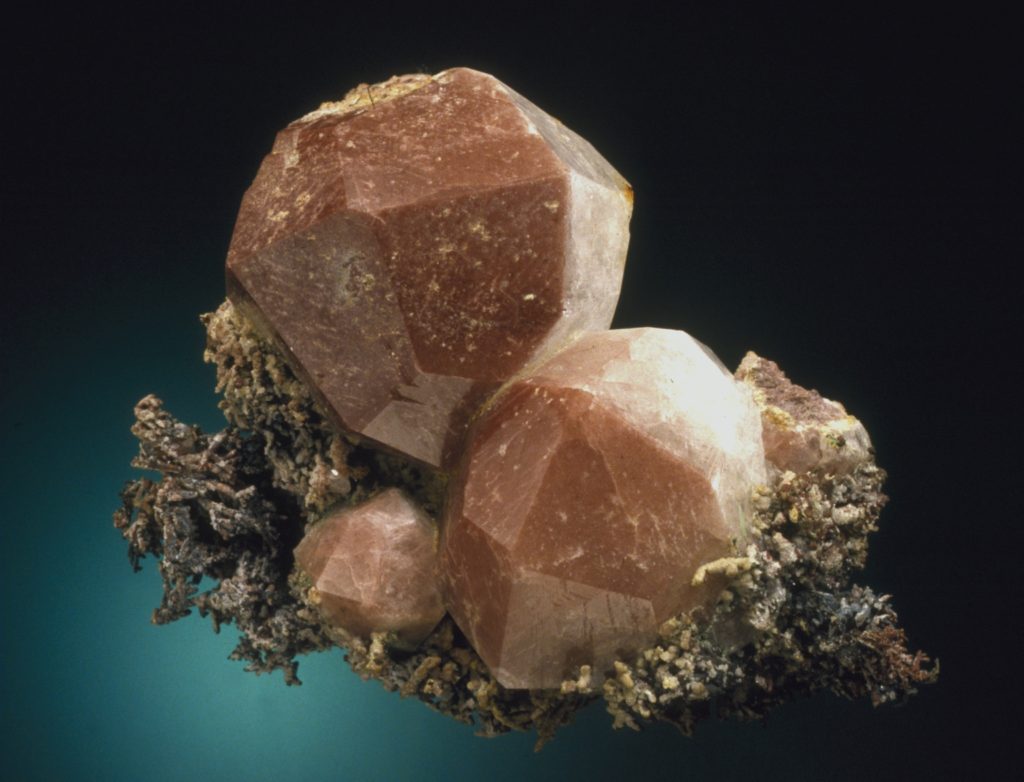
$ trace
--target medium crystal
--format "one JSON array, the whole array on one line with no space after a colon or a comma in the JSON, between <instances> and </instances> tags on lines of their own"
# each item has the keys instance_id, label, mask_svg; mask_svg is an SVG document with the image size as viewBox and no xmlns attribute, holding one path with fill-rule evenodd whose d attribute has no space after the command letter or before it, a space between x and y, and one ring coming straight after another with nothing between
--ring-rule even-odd
<instances>
[{"instance_id":1,"label":"medium crystal","mask_svg":"<svg viewBox=\"0 0 1024 782\"><path fill-rule=\"evenodd\" d=\"M736 372L736 378L751 388L762 415L764 449L768 462L777 469L797 473L818 469L831 473L846 473L871 458L871 444L867 431L858 419L848 414L842 404L823 398L817 391L805 389L791 382L775 363L748 351Z\"/></svg>"},{"instance_id":2,"label":"medium crystal","mask_svg":"<svg viewBox=\"0 0 1024 782\"><path fill-rule=\"evenodd\" d=\"M327 624L352 635L367 638L371 632L394 632L400 644L410 647L418 645L442 618L444 611L436 579L436 529L426 514L397 489L388 489L362 505L346 508L329 515L310 529L295 550L296 565L314 582L313 598Z\"/></svg>"},{"instance_id":3,"label":"medium crystal","mask_svg":"<svg viewBox=\"0 0 1024 782\"><path fill-rule=\"evenodd\" d=\"M631 188L591 145L493 77L459 67L433 76L400 77L378 86L356 88L344 101L327 105L284 128L244 199L226 261L229 298L285 348L284 353L343 428L434 467L454 463L469 417L491 392L535 357L561 344L574 330L607 328L620 292L632 202Z\"/></svg>"},{"instance_id":4,"label":"medium crystal","mask_svg":"<svg viewBox=\"0 0 1024 782\"><path fill-rule=\"evenodd\" d=\"M502 684L514 688L555 688L575 664L592 664L600 672L618 655L631 653L653 640L662 621L713 598L712 584L694 585L693 578L700 565L730 554L734 539L744 537L753 487L766 481L759 415L748 389L737 383L708 350L683 332L647 328L589 333L506 386L471 428L462 465L451 483L443 530L441 566L449 612Z\"/></svg>"}]
</instances>

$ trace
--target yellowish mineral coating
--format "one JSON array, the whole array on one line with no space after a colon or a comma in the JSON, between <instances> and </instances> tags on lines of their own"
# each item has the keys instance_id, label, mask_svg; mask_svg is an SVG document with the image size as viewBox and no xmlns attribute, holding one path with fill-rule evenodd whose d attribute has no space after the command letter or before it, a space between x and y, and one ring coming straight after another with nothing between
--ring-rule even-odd
<instances>
[{"instance_id":1,"label":"yellowish mineral coating","mask_svg":"<svg viewBox=\"0 0 1024 782\"><path fill-rule=\"evenodd\" d=\"M754 393L755 402L762 408L762 414L765 420L769 421L780 429L785 430L790 430L796 428L797 424L792 415L778 407L777 407L766 402L766 395L763 390L755 388Z\"/></svg>"},{"instance_id":2,"label":"yellowish mineral coating","mask_svg":"<svg viewBox=\"0 0 1024 782\"><path fill-rule=\"evenodd\" d=\"M635 686L628 667L620 661L616 660L614 665L618 681L626 688L631 688Z\"/></svg>"},{"instance_id":3,"label":"yellowish mineral coating","mask_svg":"<svg viewBox=\"0 0 1024 782\"><path fill-rule=\"evenodd\" d=\"M592 692L592 666L583 664L580 668L580 673L577 679L563 681L561 685L560 690L563 695L573 693L577 693L588 694Z\"/></svg>"},{"instance_id":4,"label":"yellowish mineral coating","mask_svg":"<svg viewBox=\"0 0 1024 782\"><path fill-rule=\"evenodd\" d=\"M319 108L301 118L300 122L308 122L325 116L351 113L373 108L383 103L405 95L429 83L433 78L426 74L410 74L399 76L394 76L387 80L376 84L361 84L350 90L342 100L322 103Z\"/></svg>"},{"instance_id":5,"label":"yellowish mineral coating","mask_svg":"<svg viewBox=\"0 0 1024 782\"><path fill-rule=\"evenodd\" d=\"M348 467L348 456L351 448L337 431L314 425L324 414L303 383L299 381L254 324L229 302L225 302L215 312L202 316L208 337L204 360L215 365L217 372L216 390L224 394L219 406L231 423L241 429L262 433L265 443L265 455L272 468L274 485L299 497L306 511L315 514L348 497L360 473Z\"/></svg>"},{"instance_id":6,"label":"yellowish mineral coating","mask_svg":"<svg viewBox=\"0 0 1024 782\"><path fill-rule=\"evenodd\" d=\"M863 425L839 403L824 398L815 391L802 388L792 383L775 363L748 351L736 372L736 378L749 388L761 412L766 456L771 464L782 471L791 470L801 473L814 468L832 472L847 473L856 466L869 460L872 453L870 439Z\"/></svg>"},{"instance_id":7,"label":"yellowish mineral coating","mask_svg":"<svg viewBox=\"0 0 1024 782\"><path fill-rule=\"evenodd\" d=\"M401 694L404 696L414 695L421 686L427 679L430 672L442 664L442 658L437 655L429 655L423 659L413 672L412 676L404 683L400 690Z\"/></svg>"},{"instance_id":8,"label":"yellowish mineral coating","mask_svg":"<svg viewBox=\"0 0 1024 782\"><path fill-rule=\"evenodd\" d=\"M696 587L704 583L708 575L722 575L731 578L750 569L753 561L746 557L724 557L700 566L693 577L691 584Z\"/></svg>"}]
</instances>

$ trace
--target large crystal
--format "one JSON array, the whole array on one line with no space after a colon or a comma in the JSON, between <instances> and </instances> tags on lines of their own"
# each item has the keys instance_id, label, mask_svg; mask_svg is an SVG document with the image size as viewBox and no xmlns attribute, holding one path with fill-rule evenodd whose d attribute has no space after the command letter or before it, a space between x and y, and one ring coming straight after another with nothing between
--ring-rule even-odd
<instances>
[{"instance_id":1,"label":"large crystal","mask_svg":"<svg viewBox=\"0 0 1024 782\"><path fill-rule=\"evenodd\" d=\"M283 348L287 357L343 428L432 466L449 466L455 459L470 416L490 393L535 357L562 343L574 330L607 328L617 302L628 240L632 189L590 144L493 77L459 67L433 76L409 76L353 91L344 101L326 105L283 129L244 199L227 256L229 298Z\"/></svg>"},{"instance_id":2,"label":"large crystal","mask_svg":"<svg viewBox=\"0 0 1024 782\"><path fill-rule=\"evenodd\" d=\"M436 576L436 528L427 515L398 489L388 489L365 503L330 514L311 528L294 551L297 565L313 582L312 598L328 626L365 639L372 632L394 632L400 644L413 648L426 637L444 614Z\"/></svg>"},{"instance_id":3,"label":"large crystal","mask_svg":"<svg viewBox=\"0 0 1024 782\"><path fill-rule=\"evenodd\" d=\"M442 571L448 609L501 683L512 688L556 687L575 664L593 664L600 673L616 656L631 653L653 640L660 623L713 597L712 583L694 584L699 566L730 554L750 518L752 489L766 480L759 413L747 388L737 383L709 350L683 332L646 328L585 334L523 376L507 384L471 428L461 466L450 486L442 536Z\"/></svg>"},{"instance_id":4,"label":"large crystal","mask_svg":"<svg viewBox=\"0 0 1024 782\"><path fill-rule=\"evenodd\" d=\"M823 398L817 391L805 389L791 382L776 363L748 352L736 372L736 377L751 388L762 413L764 447L767 460L774 468L800 473L815 469L830 473L846 473L872 457L869 435L861 422L847 412L840 403Z\"/></svg>"}]
</instances>

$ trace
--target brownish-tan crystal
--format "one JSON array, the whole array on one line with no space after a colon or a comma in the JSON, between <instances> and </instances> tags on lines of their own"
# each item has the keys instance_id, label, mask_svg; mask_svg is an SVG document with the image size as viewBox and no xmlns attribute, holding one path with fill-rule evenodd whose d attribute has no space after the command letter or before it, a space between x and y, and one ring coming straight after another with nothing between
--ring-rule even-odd
<instances>
[{"instance_id":1,"label":"brownish-tan crystal","mask_svg":"<svg viewBox=\"0 0 1024 782\"><path fill-rule=\"evenodd\" d=\"M748 352L736 371L736 377L751 388L755 399L762 412L763 439L766 458L771 465L780 470L800 473L819 468L828 473L846 473L871 458L871 442L865 427L839 403L823 398L817 391L805 389L791 382L776 363Z\"/></svg>"},{"instance_id":2,"label":"brownish-tan crystal","mask_svg":"<svg viewBox=\"0 0 1024 782\"><path fill-rule=\"evenodd\" d=\"M229 298L283 348L287 357L343 428L429 465L447 467L454 461L470 415L503 381L576 330L607 328L617 303L627 244L632 200L630 187L591 145L490 75L459 67L433 76L400 77L374 87L363 85L341 102L329 104L284 128L244 198L226 261Z\"/></svg>"},{"instance_id":3,"label":"brownish-tan crystal","mask_svg":"<svg viewBox=\"0 0 1024 782\"><path fill-rule=\"evenodd\" d=\"M651 328L588 333L506 386L470 430L464 459L450 486L443 528L441 566L448 610L501 683L512 688L557 687L574 665L592 664L599 673L617 657L627 656L653 640L660 623L713 597L712 584L693 582L700 565L730 554L749 517L752 489L766 479L759 416L748 389L738 384L706 348L684 333Z\"/></svg>"},{"instance_id":4,"label":"brownish-tan crystal","mask_svg":"<svg viewBox=\"0 0 1024 782\"><path fill-rule=\"evenodd\" d=\"M365 503L335 512L311 528L295 550L296 565L313 581L313 597L326 623L349 634L366 638L373 632L394 632L400 644L413 648L427 636L444 614L436 576L436 527L423 511L397 489L388 489Z\"/></svg>"}]
</instances>

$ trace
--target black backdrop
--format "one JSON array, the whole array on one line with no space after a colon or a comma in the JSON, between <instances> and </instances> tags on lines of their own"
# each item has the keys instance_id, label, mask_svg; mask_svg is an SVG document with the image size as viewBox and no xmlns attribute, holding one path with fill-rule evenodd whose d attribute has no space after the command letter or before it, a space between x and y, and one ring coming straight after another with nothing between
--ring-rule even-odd
<instances>
[{"instance_id":1,"label":"black backdrop","mask_svg":"<svg viewBox=\"0 0 1024 782\"><path fill-rule=\"evenodd\" d=\"M637 191L630 258L616 326L661 325L691 331L734 367L747 347L778 361L794 380L842 401L867 424L889 478L890 497L864 580L893 595L912 642L942 659L942 678L905 708L859 714L833 765L837 775L946 779L995 767L1012 754L1019 687L1015 669L1021 592L1016 560L1020 535L1017 349L1008 339L1017 323L1019 249L1006 238L1020 218L1020 194L1010 176L1018 137L1012 125L1021 87L1008 17L970 7L950 15L854 11L705 12L623 5L605 14L587 6L501 7L377 3L373 9L289 10L282 5L130 11L34 8L4 30L3 194L3 398L38 381L40 367L70 383L91 370L81 351L114 352L128 368L143 347L200 362L193 318L222 296L222 262L240 198L280 126L362 81L462 64L493 73L592 141ZM837 743L809 747L781 726L778 738L800 752L836 751ZM22 405L5 413L22 428L47 412ZM788 769L774 766L757 774L780 779Z\"/></svg>"}]
</instances>

